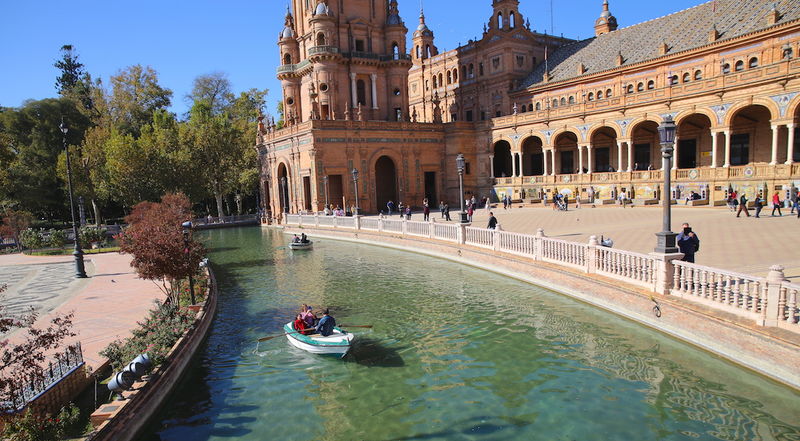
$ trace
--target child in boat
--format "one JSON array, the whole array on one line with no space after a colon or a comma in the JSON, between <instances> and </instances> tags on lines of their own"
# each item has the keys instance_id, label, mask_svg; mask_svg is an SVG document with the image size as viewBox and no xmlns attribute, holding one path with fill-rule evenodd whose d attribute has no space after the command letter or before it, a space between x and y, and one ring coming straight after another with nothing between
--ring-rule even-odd
<instances>
[{"instance_id":1,"label":"child in boat","mask_svg":"<svg viewBox=\"0 0 800 441\"><path fill-rule=\"evenodd\" d=\"M297 314L293 324L295 331L299 331L300 334L307 335L309 330L308 330L306 325L303 319L301 314Z\"/></svg>"}]
</instances>

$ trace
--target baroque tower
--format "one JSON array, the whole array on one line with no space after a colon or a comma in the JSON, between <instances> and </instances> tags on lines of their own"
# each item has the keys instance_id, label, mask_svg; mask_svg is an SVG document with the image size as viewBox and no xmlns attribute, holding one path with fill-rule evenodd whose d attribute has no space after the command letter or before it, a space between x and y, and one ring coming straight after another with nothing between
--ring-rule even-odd
<instances>
[{"instance_id":1,"label":"baroque tower","mask_svg":"<svg viewBox=\"0 0 800 441\"><path fill-rule=\"evenodd\" d=\"M616 17L610 14L608 0L604 0L602 13L595 23L595 35L597 36L614 31L618 28Z\"/></svg>"}]
</instances>

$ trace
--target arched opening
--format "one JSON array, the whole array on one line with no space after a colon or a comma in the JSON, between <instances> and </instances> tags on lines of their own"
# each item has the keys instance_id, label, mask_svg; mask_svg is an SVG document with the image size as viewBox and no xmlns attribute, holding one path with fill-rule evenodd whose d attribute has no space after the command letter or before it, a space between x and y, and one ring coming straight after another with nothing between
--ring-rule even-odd
<instances>
[{"instance_id":1,"label":"arched opening","mask_svg":"<svg viewBox=\"0 0 800 441\"><path fill-rule=\"evenodd\" d=\"M513 174L513 170L511 150L510 144L506 140L501 140L494 144L494 176L499 178L502 177L511 177Z\"/></svg>"},{"instance_id":2,"label":"arched opening","mask_svg":"<svg viewBox=\"0 0 800 441\"><path fill-rule=\"evenodd\" d=\"M683 83L687 83L690 82L691 78L689 73L687 72L688 73L684 73L682 77L682 81Z\"/></svg>"},{"instance_id":3,"label":"arched opening","mask_svg":"<svg viewBox=\"0 0 800 441\"><path fill-rule=\"evenodd\" d=\"M647 89L649 90L653 90L655 87L655 82L653 80L649 80L647 83Z\"/></svg>"},{"instance_id":4,"label":"arched opening","mask_svg":"<svg viewBox=\"0 0 800 441\"><path fill-rule=\"evenodd\" d=\"M768 108L761 105L751 105L738 110L733 117L731 125L731 138L730 165L734 166L760 162L771 162L771 154L772 132L770 124L771 114Z\"/></svg>"},{"instance_id":5,"label":"arched opening","mask_svg":"<svg viewBox=\"0 0 800 441\"><path fill-rule=\"evenodd\" d=\"M574 96L570 96L568 102L570 105L575 104L575 98Z\"/></svg>"},{"instance_id":6,"label":"arched opening","mask_svg":"<svg viewBox=\"0 0 800 441\"><path fill-rule=\"evenodd\" d=\"M439 73L438 76L438 82L440 87L444 86L444 78L442 73Z\"/></svg>"},{"instance_id":7,"label":"arched opening","mask_svg":"<svg viewBox=\"0 0 800 441\"><path fill-rule=\"evenodd\" d=\"M758 58L756 57L751 57L748 63L748 67L750 68L754 68L758 67Z\"/></svg>"},{"instance_id":8,"label":"arched opening","mask_svg":"<svg viewBox=\"0 0 800 441\"><path fill-rule=\"evenodd\" d=\"M326 44L326 39L324 33L321 32L317 34L316 43L317 46L325 46Z\"/></svg>"},{"instance_id":9,"label":"arched opening","mask_svg":"<svg viewBox=\"0 0 800 441\"><path fill-rule=\"evenodd\" d=\"M357 104L364 106L366 105L366 86L364 80L358 80L356 84L357 94Z\"/></svg>"},{"instance_id":10,"label":"arched opening","mask_svg":"<svg viewBox=\"0 0 800 441\"><path fill-rule=\"evenodd\" d=\"M703 166L711 166L712 152L711 121L705 114L692 114L680 120L678 126L677 135L678 143L675 159L678 169L690 169Z\"/></svg>"},{"instance_id":11,"label":"arched opening","mask_svg":"<svg viewBox=\"0 0 800 441\"><path fill-rule=\"evenodd\" d=\"M579 172L578 138L573 132L564 132L557 136L554 142L555 150L555 161L556 159L555 169L558 174L571 174Z\"/></svg>"},{"instance_id":12,"label":"arched opening","mask_svg":"<svg viewBox=\"0 0 800 441\"><path fill-rule=\"evenodd\" d=\"M591 138L591 143L593 150L593 169L597 172L614 172L621 168L621 164L617 164L618 160L617 150L616 133L611 127L602 127L594 132Z\"/></svg>"},{"instance_id":13,"label":"arched opening","mask_svg":"<svg viewBox=\"0 0 800 441\"><path fill-rule=\"evenodd\" d=\"M419 45L417 45L415 49L416 57L417 59L421 58L421 50Z\"/></svg>"},{"instance_id":14,"label":"arched opening","mask_svg":"<svg viewBox=\"0 0 800 441\"><path fill-rule=\"evenodd\" d=\"M537 102L535 105L535 110L540 111L541 109L541 103Z\"/></svg>"},{"instance_id":15,"label":"arched opening","mask_svg":"<svg viewBox=\"0 0 800 441\"><path fill-rule=\"evenodd\" d=\"M452 73L451 71L447 71L447 85L452 84Z\"/></svg>"},{"instance_id":16,"label":"arched opening","mask_svg":"<svg viewBox=\"0 0 800 441\"><path fill-rule=\"evenodd\" d=\"M288 65L292 64L292 60L291 55L292 54L286 53L283 58L283 63L284 65Z\"/></svg>"},{"instance_id":17,"label":"arched opening","mask_svg":"<svg viewBox=\"0 0 800 441\"><path fill-rule=\"evenodd\" d=\"M702 74L701 70L696 70L694 73L694 80L702 80Z\"/></svg>"},{"instance_id":18,"label":"arched opening","mask_svg":"<svg viewBox=\"0 0 800 441\"><path fill-rule=\"evenodd\" d=\"M734 70L738 72L743 70L744 68L744 61L740 60L738 62L737 60L734 66Z\"/></svg>"},{"instance_id":19,"label":"arched opening","mask_svg":"<svg viewBox=\"0 0 800 441\"><path fill-rule=\"evenodd\" d=\"M396 206L399 202L397 192L397 175L394 161L389 156L382 156L375 162L376 197L377 209L382 210L390 200L394 202Z\"/></svg>"},{"instance_id":20,"label":"arched opening","mask_svg":"<svg viewBox=\"0 0 800 441\"><path fill-rule=\"evenodd\" d=\"M562 106L566 105L566 100L563 96L561 99L560 97L560 105Z\"/></svg>"},{"instance_id":21,"label":"arched opening","mask_svg":"<svg viewBox=\"0 0 800 441\"><path fill-rule=\"evenodd\" d=\"M539 176L544 175L544 159L543 144L540 138L536 137L529 137L524 142L522 148L522 172L523 176Z\"/></svg>"},{"instance_id":22,"label":"arched opening","mask_svg":"<svg viewBox=\"0 0 800 441\"><path fill-rule=\"evenodd\" d=\"M516 24L516 17L514 12L511 12L509 15L509 26L511 29L515 28Z\"/></svg>"},{"instance_id":23,"label":"arched opening","mask_svg":"<svg viewBox=\"0 0 800 441\"><path fill-rule=\"evenodd\" d=\"M612 89L607 89L605 94L606 98L611 98L613 96Z\"/></svg>"},{"instance_id":24,"label":"arched opening","mask_svg":"<svg viewBox=\"0 0 800 441\"><path fill-rule=\"evenodd\" d=\"M651 121L645 121L634 126L632 132L633 163L632 170L651 170L660 168L660 140L658 132L658 123Z\"/></svg>"},{"instance_id":25,"label":"arched opening","mask_svg":"<svg viewBox=\"0 0 800 441\"><path fill-rule=\"evenodd\" d=\"M400 53L399 52L399 45L395 42L393 42L392 45L392 51L393 59L395 60L399 60Z\"/></svg>"},{"instance_id":26,"label":"arched opening","mask_svg":"<svg viewBox=\"0 0 800 441\"><path fill-rule=\"evenodd\" d=\"M458 81L458 69L456 68L452 70L453 76L453 81L456 82Z\"/></svg>"},{"instance_id":27,"label":"arched opening","mask_svg":"<svg viewBox=\"0 0 800 441\"><path fill-rule=\"evenodd\" d=\"M438 88L438 79L436 75L433 75L432 80L433 87L434 89Z\"/></svg>"},{"instance_id":28,"label":"arched opening","mask_svg":"<svg viewBox=\"0 0 800 441\"><path fill-rule=\"evenodd\" d=\"M502 12L499 12L497 16L498 28L499 29L505 28L504 27L504 21Z\"/></svg>"},{"instance_id":29,"label":"arched opening","mask_svg":"<svg viewBox=\"0 0 800 441\"><path fill-rule=\"evenodd\" d=\"M644 91L644 83L640 82L637 85L637 91L639 92Z\"/></svg>"},{"instance_id":30,"label":"arched opening","mask_svg":"<svg viewBox=\"0 0 800 441\"><path fill-rule=\"evenodd\" d=\"M800 106L798 106L795 112L794 119L795 129L794 127L794 132L793 153L791 158L789 158L790 161L795 163L800 162L800 123ZM788 138L787 140L787 146L788 144Z\"/></svg>"},{"instance_id":31,"label":"arched opening","mask_svg":"<svg viewBox=\"0 0 800 441\"><path fill-rule=\"evenodd\" d=\"M432 55L431 49L430 45L426 45L425 52L425 54L426 58L430 58Z\"/></svg>"},{"instance_id":32,"label":"arched opening","mask_svg":"<svg viewBox=\"0 0 800 441\"><path fill-rule=\"evenodd\" d=\"M468 67L468 78L474 78L474 66L471 62Z\"/></svg>"},{"instance_id":33,"label":"arched opening","mask_svg":"<svg viewBox=\"0 0 800 441\"><path fill-rule=\"evenodd\" d=\"M280 212L287 213L291 210L292 190L291 192L291 180L289 177L289 170L285 163L280 163L278 166L278 171L277 173L279 190L278 192Z\"/></svg>"}]
</instances>

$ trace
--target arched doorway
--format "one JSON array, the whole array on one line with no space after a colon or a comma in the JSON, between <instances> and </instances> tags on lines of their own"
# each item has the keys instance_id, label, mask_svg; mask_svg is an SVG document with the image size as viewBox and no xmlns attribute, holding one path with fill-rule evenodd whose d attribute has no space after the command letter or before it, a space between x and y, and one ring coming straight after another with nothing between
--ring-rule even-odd
<instances>
[{"instance_id":1,"label":"arched doorway","mask_svg":"<svg viewBox=\"0 0 800 441\"><path fill-rule=\"evenodd\" d=\"M286 213L290 212L291 202L291 180L289 177L289 169L284 163L280 163L278 167L277 178L278 176L278 189L279 205L281 213Z\"/></svg>"},{"instance_id":2,"label":"arched doorway","mask_svg":"<svg viewBox=\"0 0 800 441\"><path fill-rule=\"evenodd\" d=\"M495 143L494 148L494 176L498 178L505 177L509 177L513 176L513 170L511 150L510 144L506 140L502 140Z\"/></svg>"},{"instance_id":3,"label":"arched doorway","mask_svg":"<svg viewBox=\"0 0 800 441\"><path fill-rule=\"evenodd\" d=\"M578 172L579 155L578 154L578 138L573 132L564 132L557 136L554 141L555 150L553 154L555 155L555 174L570 174Z\"/></svg>"},{"instance_id":4,"label":"arched doorway","mask_svg":"<svg viewBox=\"0 0 800 441\"><path fill-rule=\"evenodd\" d=\"M544 175L544 153L542 148L543 144L540 138L536 137L529 137L524 142L522 148L522 176L540 176Z\"/></svg>"},{"instance_id":5,"label":"arched doorway","mask_svg":"<svg viewBox=\"0 0 800 441\"><path fill-rule=\"evenodd\" d=\"M771 114L768 108L761 105L751 105L738 110L731 120L730 165L737 166L760 162L769 163L771 159L772 145Z\"/></svg>"},{"instance_id":6,"label":"arched doorway","mask_svg":"<svg viewBox=\"0 0 800 441\"><path fill-rule=\"evenodd\" d=\"M621 164L617 164L618 160L617 149L617 140L616 133L611 127L601 127L592 134L591 141L593 152L594 171L599 172L610 172L617 171Z\"/></svg>"},{"instance_id":7,"label":"arched doorway","mask_svg":"<svg viewBox=\"0 0 800 441\"><path fill-rule=\"evenodd\" d=\"M396 207L398 203L397 188L397 175L394 161L389 156L381 156L375 164L376 193L377 211L381 211L385 209L387 202L392 200Z\"/></svg>"},{"instance_id":8,"label":"arched doorway","mask_svg":"<svg viewBox=\"0 0 800 441\"><path fill-rule=\"evenodd\" d=\"M680 120L678 125L677 136L678 141L675 161L678 169L690 169L702 166L710 166L712 154L711 120L705 114L692 114Z\"/></svg>"},{"instance_id":9,"label":"arched doorway","mask_svg":"<svg viewBox=\"0 0 800 441\"><path fill-rule=\"evenodd\" d=\"M632 133L633 163L632 169L633 171L658 169L661 165L660 159L660 140L658 132L658 123L651 121L644 121L633 127Z\"/></svg>"}]
</instances>

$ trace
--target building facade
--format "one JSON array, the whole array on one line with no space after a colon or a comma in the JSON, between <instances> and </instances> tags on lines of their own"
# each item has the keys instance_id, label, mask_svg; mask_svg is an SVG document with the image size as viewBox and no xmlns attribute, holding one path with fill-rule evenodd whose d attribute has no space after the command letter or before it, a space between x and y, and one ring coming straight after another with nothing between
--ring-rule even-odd
<instances>
[{"instance_id":1,"label":"building facade","mask_svg":"<svg viewBox=\"0 0 800 441\"><path fill-rule=\"evenodd\" d=\"M261 122L257 141L262 167L262 199L271 213L321 210L324 205L359 206L362 212L379 212L389 200L419 206L424 198L449 201L455 208L461 198L454 158L461 152L468 159L464 185L466 195L510 197L529 203L551 198L556 192L611 201L622 191L642 203L654 203L663 197L658 186L664 179L657 126L669 116L678 123L670 198L681 199L693 191L703 196L699 203L721 204L731 191L769 197L777 190L783 197L800 182L800 3L790 0L716 0L647 22L621 28L604 0L591 39L576 41L534 32L520 13L518 0L495 0L481 39L440 54L423 13L406 49L407 28L399 16L397 0L294 0L279 39L282 63L277 72L283 87L284 128ZM358 170L358 203L352 169Z\"/></svg>"}]
</instances>

